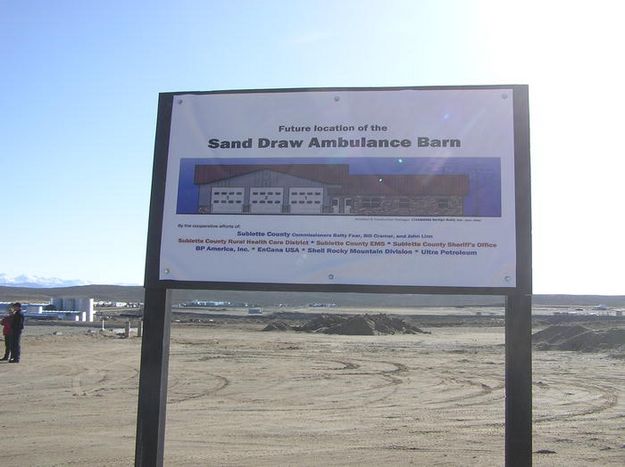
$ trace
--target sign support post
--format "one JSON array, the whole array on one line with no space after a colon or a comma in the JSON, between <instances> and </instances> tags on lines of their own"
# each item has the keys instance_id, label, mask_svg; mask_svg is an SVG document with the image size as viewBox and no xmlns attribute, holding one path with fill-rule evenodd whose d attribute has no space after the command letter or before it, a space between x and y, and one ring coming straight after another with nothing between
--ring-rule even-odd
<instances>
[{"instance_id":1,"label":"sign support post","mask_svg":"<svg viewBox=\"0 0 625 467\"><path fill-rule=\"evenodd\" d=\"M530 184L529 125L528 89L524 87L518 90L519 98L515 103L515 141L516 155L515 159L517 243L517 290L506 295L505 314L505 467L524 467L532 465L532 363L531 330L532 264Z\"/></svg>"},{"instance_id":2,"label":"sign support post","mask_svg":"<svg viewBox=\"0 0 625 467\"><path fill-rule=\"evenodd\" d=\"M170 294L166 288L146 288L145 294L144 317L144 334L142 338L141 363L135 456L135 467L141 467L155 466L159 467L163 465L168 374L171 304Z\"/></svg>"},{"instance_id":3,"label":"sign support post","mask_svg":"<svg viewBox=\"0 0 625 467\"><path fill-rule=\"evenodd\" d=\"M532 465L532 373L531 350L531 295L510 295L506 297L505 322L505 467L524 467Z\"/></svg>"}]
</instances>

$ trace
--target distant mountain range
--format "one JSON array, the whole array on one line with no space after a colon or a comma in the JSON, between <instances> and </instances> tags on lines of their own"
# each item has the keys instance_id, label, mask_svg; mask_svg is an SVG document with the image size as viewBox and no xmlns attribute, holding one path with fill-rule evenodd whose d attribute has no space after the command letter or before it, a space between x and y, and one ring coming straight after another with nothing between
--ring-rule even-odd
<instances>
[{"instance_id":1,"label":"distant mountain range","mask_svg":"<svg viewBox=\"0 0 625 467\"><path fill-rule=\"evenodd\" d=\"M505 301L504 296L451 295L374 294L356 293L231 291L227 290L172 290L172 303L176 304L196 300L226 301L261 306L284 304L288 306L305 306L312 303L356 307L417 307L456 306L503 306ZM10 286L0 285L0 302L16 301L25 302L46 302L55 297L87 297L105 301L144 302L144 290L142 286L104 285L88 285L57 287ZM570 307L580 306L589 307L601 304L610 307L625 307L625 296L581 295L533 295L533 305L544 305Z\"/></svg>"},{"instance_id":2,"label":"distant mountain range","mask_svg":"<svg viewBox=\"0 0 625 467\"><path fill-rule=\"evenodd\" d=\"M11 276L0 272L0 286L35 288L42 288L65 287L86 285L89 283L79 280L65 280L57 278L53 278L29 275L25 275Z\"/></svg>"}]
</instances>

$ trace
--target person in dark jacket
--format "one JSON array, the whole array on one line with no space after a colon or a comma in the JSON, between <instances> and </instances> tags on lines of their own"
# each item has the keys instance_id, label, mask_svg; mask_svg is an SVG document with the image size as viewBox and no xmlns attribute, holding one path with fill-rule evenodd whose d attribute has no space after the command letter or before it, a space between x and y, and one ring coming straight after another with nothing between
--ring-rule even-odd
<instances>
[{"instance_id":1,"label":"person in dark jacket","mask_svg":"<svg viewBox=\"0 0 625 467\"><path fill-rule=\"evenodd\" d=\"M17 302L13 305L14 312L11 324L11 358L8 363L18 363L20 359L21 350L20 345L21 336L24 325L24 316L21 310L21 304Z\"/></svg>"},{"instance_id":2,"label":"person in dark jacket","mask_svg":"<svg viewBox=\"0 0 625 467\"><path fill-rule=\"evenodd\" d=\"M13 308L13 304L11 304L8 309L8 313L2 318L1 322L3 329L3 333L5 345L5 351L4 356L1 360L9 360L11 353L11 333Z\"/></svg>"}]
</instances>

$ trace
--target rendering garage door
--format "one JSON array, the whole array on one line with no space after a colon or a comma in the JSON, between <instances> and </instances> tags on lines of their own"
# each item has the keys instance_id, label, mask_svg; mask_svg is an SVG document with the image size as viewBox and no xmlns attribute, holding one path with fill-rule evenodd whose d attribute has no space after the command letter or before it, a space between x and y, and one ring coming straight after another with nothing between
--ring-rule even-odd
<instances>
[{"instance_id":1,"label":"rendering garage door","mask_svg":"<svg viewBox=\"0 0 625 467\"><path fill-rule=\"evenodd\" d=\"M244 187L239 187L235 188L231 187L213 187L211 191L211 212L216 213L239 213L243 211L244 197Z\"/></svg>"},{"instance_id":2,"label":"rendering garage door","mask_svg":"<svg viewBox=\"0 0 625 467\"><path fill-rule=\"evenodd\" d=\"M281 187L252 187L250 190L250 213L275 213L279 214L282 213L283 197L284 189Z\"/></svg>"},{"instance_id":3,"label":"rendering garage door","mask_svg":"<svg viewBox=\"0 0 625 467\"><path fill-rule=\"evenodd\" d=\"M323 198L323 188L302 187L302 188L293 187L289 189L289 199L290 213L294 214L301 213L305 213L309 214L322 212Z\"/></svg>"}]
</instances>

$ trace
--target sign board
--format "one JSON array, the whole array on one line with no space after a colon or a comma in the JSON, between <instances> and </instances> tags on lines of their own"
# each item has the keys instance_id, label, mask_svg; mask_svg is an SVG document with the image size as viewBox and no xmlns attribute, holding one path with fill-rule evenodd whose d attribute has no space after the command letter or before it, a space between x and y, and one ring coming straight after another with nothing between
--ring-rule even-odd
<instances>
[{"instance_id":1,"label":"sign board","mask_svg":"<svg viewBox=\"0 0 625 467\"><path fill-rule=\"evenodd\" d=\"M506 294L510 291L529 290L529 182L527 91L526 86L479 86L473 87L271 90L161 94L154 170L146 284L178 288L215 288L370 291Z\"/></svg>"},{"instance_id":2,"label":"sign board","mask_svg":"<svg viewBox=\"0 0 625 467\"><path fill-rule=\"evenodd\" d=\"M217 289L343 291L392 293L493 294L506 296L506 466L532 464L531 355L531 235L528 90L526 85L457 87L302 89L170 93L160 94L158 114L146 262L145 335L142 345L135 465L163 464L171 301L170 288Z\"/></svg>"}]
</instances>

